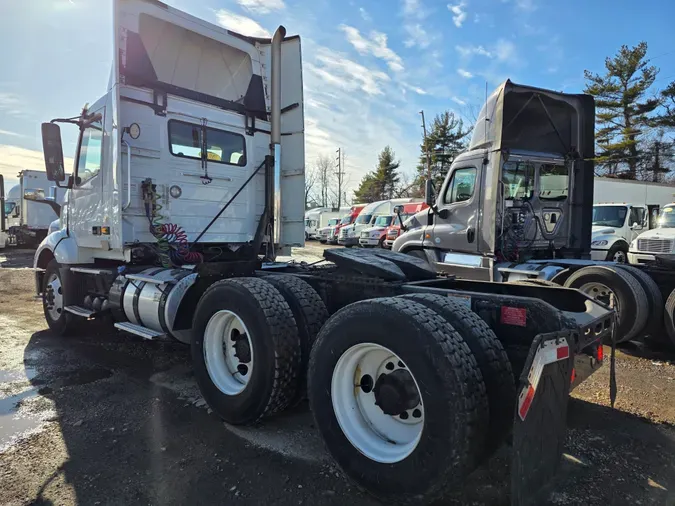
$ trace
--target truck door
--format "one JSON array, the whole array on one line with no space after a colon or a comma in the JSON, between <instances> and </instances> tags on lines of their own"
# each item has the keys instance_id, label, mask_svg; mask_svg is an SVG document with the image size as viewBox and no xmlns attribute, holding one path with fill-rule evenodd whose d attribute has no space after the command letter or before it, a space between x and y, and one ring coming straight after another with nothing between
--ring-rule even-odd
<instances>
[{"instance_id":1,"label":"truck door","mask_svg":"<svg viewBox=\"0 0 675 506\"><path fill-rule=\"evenodd\" d=\"M102 182L103 178L101 171L103 159L103 119L106 109L94 107L89 110L90 114L100 113L102 119L91 124L81 132L76 163L76 176L74 186L70 192L69 211L69 228L79 247L101 248L101 242L100 227L103 223L104 206L102 196L103 186Z\"/></svg>"},{"instance_id":2,"label":"truck door","mask_svg":"<svg viewBox=\"0 0 675 506\"><path fill-rule=\"evenodd\" d=\"M629 244L641 234L645 226L646 218L645 211L645 207L631 207L629 215L628 223L629 229L629 236L627 239Z\"/></svg>"},{"instance_id":3,"label":"truck door","mask_svg":"<svg viewBox=\"0 0 675 506\"><path fill-rule=\"evenodd\" d=\"M475 255L477 251L477 230L480 195L479 187L481 163L477 160L467 162L453 168L451 174L446 180L437 199L437 207L447 216L434 215L433 240L435 246L444 250L460 253L469 253ZM458 261L454 258L453 263Z\"/></svg>"}]
</instances>

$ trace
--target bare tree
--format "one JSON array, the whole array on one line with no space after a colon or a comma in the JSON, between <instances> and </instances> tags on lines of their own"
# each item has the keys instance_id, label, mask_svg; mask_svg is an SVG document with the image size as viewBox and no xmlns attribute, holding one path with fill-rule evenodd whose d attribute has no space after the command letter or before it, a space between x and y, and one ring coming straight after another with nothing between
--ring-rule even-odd
<instances>
[{"instance_id":1,"label":"bare tree","mask_svg":"<svg viewBox=\"0 0 675 506\"><path fill-rule=\"evenodd\" d=\"M312 185L312 188L308 194L308 200L312 200L318 205L322 207L332 206L334 200L337 201L334 194L333 187L334 165L331 157L324 155L319 155L314 164L312 170L315 179Z\"/></svg>"},{"instance_id":2,"label":"bare tree","mask_svg":"<svg viewBox=\"0 0 675 506\"><path fill-rule=\"evenodd\" d=\"M306 209L310 207L310 201L315 200L310 197L318 179L318 175L317 171L315 167L312 167L306 170L305 177L305 207Z\"/></svg>"}]
</instances>

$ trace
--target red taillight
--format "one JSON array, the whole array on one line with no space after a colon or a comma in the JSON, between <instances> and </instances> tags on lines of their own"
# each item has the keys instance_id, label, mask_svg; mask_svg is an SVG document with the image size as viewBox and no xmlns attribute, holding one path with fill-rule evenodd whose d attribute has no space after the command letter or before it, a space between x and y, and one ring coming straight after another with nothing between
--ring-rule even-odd
<instances>
[{"instance_id":1,"label":"red taillight","mask_svg":"<svg viewBox=\"0 0 675 506\"><path fill-rule=\"evenodd\" d=\"M604 349L602 345L603 344L599 344L596 349L596 360L600 362L602 362L604 358Z\"/></svg>"},{"instance_id":2,"label":"red taillight","mask_svg":"<svg viewBox=\"0 0 675 506\"><path fill-rule=\"evenodd\" d=\"M574 382L576 378L576 371L574 367L571 372L571 376L570 383L574 383Z\"/></svg>"}]
</instances>

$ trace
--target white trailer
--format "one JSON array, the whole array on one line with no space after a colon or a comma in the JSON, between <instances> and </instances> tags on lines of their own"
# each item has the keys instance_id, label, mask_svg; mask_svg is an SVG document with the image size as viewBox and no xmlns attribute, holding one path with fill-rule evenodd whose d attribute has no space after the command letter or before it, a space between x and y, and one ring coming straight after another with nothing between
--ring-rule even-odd
<instances>
[{"instance_id":1,"label":"white trailer","mask_svg":"<svg viewBox=\"0 0 675 506\"><path fill-rule=\"evenodd\" d=\"M656 227L660 210L675 199L675 187L669 184L596 177L594 181L594 200L592 229L591 256L592 260L604 260L620 262L627 262L629 246L642 232Z\"/></svg>"},{"instance_id":2,"label":"white trailer","mask_svg":"<svg viewBox=\"0 0 675 506\"><path fill-rule=\"evenodd\" d=\"M18 173L19 184L11 188L7 193L5 200L6 227L10 242L14 244L36 247L47 235L50 223L59 217L61 205L65 195L65 190L60 190L48 180L46 172L34 170L24 170Z\"/></svg>"},{"instance_id":3,"label":"white trailer","mask_svg":"<svg viewBox=\"0 0 675 506\"><path fill-rule=\"evenodd\" d=\"M48 177L69 190L66 224L44 239L35 255L36 283L47 323L53 333L66 334L96 317L112 321L117 329L148 339L175 339L190 346L195 377L204 398L214 412L230 424L252 424L309 398L316 425L330 453L348 476L384 502L430 503L462 485L469 473L513 435L512 496L530 503L554 472L566 437L564 424L572 367L576 368L575 385L602 364L601 339L611 336L613 312L575 290L550 289L536 300L530 287L464 282L439 277L418 259L382 250L373 253L334 248L323 253L334 265L318 266L274 261L304 241L304 115L300 39L279 27L271 40L243 36L191 16L155 0L113 0L114 62L107 93L76 117L42 124L43 147ZM74 123L80 131L73 177L65 178L59 123ZM470 291L467 305L452 302Z\"/></svg>"}]
</instances>

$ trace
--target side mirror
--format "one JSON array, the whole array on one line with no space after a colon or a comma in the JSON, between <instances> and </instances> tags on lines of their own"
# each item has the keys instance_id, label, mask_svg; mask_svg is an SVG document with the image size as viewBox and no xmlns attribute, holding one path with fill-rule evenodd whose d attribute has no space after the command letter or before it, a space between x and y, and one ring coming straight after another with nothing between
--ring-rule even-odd
<instances>
[{"instance_id":1,"label":"side mirror","mask_svg":"<svg viewBox=\"0 0 675 506\"><path fill-rule=\"evenodd\" d=\"M631 226L630 228L633 229L637 229L642 228L637 222L634 222Z\"/></svg>"},{"instance_id":2,"label":"side mirror","mask_svg":"<svg viewBox=\"0 0 675 506\"><path fill-rule=\"evenodd\" d=\"M444 220L448 219L450 215L450 210L446 208L443 208L439 210L438 213L439 218L443 219Z\"/></svg>"},{"instance_id":3,"label":"side mirror","mask_svg":"<svg viewBox=\"0 0 675 506\"><path fill-rule=\"evenodd\" d=\"M431 179L427 179L425 182L425 202L429 207L433 206L434 202L434 190L433 183Z\"/></svg>"},{"instance_id":4,"label":"side mirror","mask_svg":"<svg viewBox=\"0 0 675 506\"><path fill-rule=\"evenodd\" d=\"M54 123L43 123L41 127L45 165L48 180L52 181L61 182L66 179L65 174L60 127Z\"/></svg>"}]
</instances>

